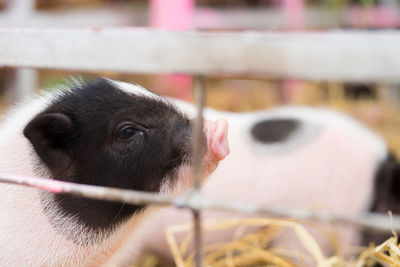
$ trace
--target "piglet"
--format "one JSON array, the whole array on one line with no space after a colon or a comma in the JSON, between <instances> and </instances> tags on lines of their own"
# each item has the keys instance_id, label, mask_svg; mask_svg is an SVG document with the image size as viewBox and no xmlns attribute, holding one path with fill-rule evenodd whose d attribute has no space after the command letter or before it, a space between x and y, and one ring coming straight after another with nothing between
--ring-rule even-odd
<instances>
[{"instance_id":1,"label":"piglet","mask_svg":"<svg viewBox=\"0 0 400 267\"><path fill-rule=\"evenodd\" d=\"M162 193L182 191L191 186L192 140L192 122L174 103L139 86L105 79L98 79L87 83L77 83L54 92L28 98L9 112L0 128L0 169L2 173L18 175L37 176L69 182ZM67 195L61 195L21 186L0 183L0 266L98 266L109 258L125 239L128 233L140 232L140 222L148 215L151 208L147 206L139 206L88 199ZM205 177L215 170L219 161L225 158L229 152L227 140L227 124L218 122L207 122L204 137L207 141L203 151L203 173ZM141 252L141 245L137 242L136 247Z\"/></svg>"}]
</instances>

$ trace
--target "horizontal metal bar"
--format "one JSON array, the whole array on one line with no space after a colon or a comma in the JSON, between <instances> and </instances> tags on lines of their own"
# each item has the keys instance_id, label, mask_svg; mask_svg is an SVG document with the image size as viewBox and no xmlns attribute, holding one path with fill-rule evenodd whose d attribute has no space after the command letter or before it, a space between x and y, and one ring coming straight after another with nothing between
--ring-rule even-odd
<instances>
[{"instance_id":1,"label":"horizontal metal bar","mask_svg":"<svg viewBox=\"0 0 400 267\"><path fill-rule=\"evenodd\" d=\"M317 33L294 33L238 32L224 33L191 31L185 32L171 32L145 29L115 28L75 30L69 29L4 29L0 30L0 66L47 68L70 70L99 71L112 71L146 73L226 74L245 75L258 75L280 77L288 77L317 80L367 81L400 82L400 31L381 32L364 32L360 31Z\"/></svg>"},{"instance_id":2,"label":"horizontal metal bar","mask_svg":"<svg viewBox=\"0 0 400 267\"><path fill-rule=\"evenodd\" d=\"M203 210L208 208L216 210L235 211L243 213L256 214L264 214L276 217L286 218L290 218L302 221L329 223L335 223L347 225L355 225L361 228L368 229L373 229L379 231L400 231L400 216L396 215L391 217L388 215L383 215L375 213L365 213L356 217L341 216L328 211L324 212L318 211L280 206L259 206L251 204L241 203L216 202L211 200L205 200L202 206Z\"/></svg>"},{"instance_id":3,"label":"horizontal metal bar","mask_svg":"<svg viewBox=\"0 0 400 267\"><path fill-rule=\"evenodd\" d=\"M68 194L93 199L97 199L116 202L119 202L136 205L141 205L149 203L165 205L173 204L174 199L170 197L156 193L152 193L120 189L100 186L96 186L80 184L65 182L43 178L24 176L4 174L0 174L0 182L12 184L16 184L25 186L34 187L43 190L60 194Z\"/></svg>"},{"instance_id":4,"label":"horizontal metal bar","mask_svg":"<svg viewBox=\"0 0 400 267\"><path fill-rule=\"evenodd\" d=\"M284 218L296 219L302 221L306 221L354 225L362 228L378 230L392 230L400 232L400 216L394 216L390 219L388 215L370 214L365 214L358 217L354 217L338 216L331 213L301 209L286 207L268 206L260 206L252 204L216 201L206 198L200 193L196 191L190 191L182 196L174 197L151 193L97 186L85 185L57 181L44 178L31 177L15 175L0 174L0 182L29 186L56 193L69 194L94 199L99 199L137 205L148 204L173 205L180 208L186 208L194 210L210 209L224 211L228 211L260 215L266 215Z\"/></svg>"}]
</instances>

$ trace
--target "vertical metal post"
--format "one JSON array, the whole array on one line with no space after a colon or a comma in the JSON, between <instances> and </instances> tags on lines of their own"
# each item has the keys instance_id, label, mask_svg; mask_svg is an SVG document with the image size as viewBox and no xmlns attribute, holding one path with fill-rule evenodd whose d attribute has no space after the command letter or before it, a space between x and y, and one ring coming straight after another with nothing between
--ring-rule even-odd
<instances>
[{"instance_id":1,"label":"vertical metal post","mask_svg":"<svg viewBox=\"0 0 400 267\"><path fill-rule=\"evenodd\" d=\"M304 17L305 1L303 0L282 0L282 6L285 17L285 20L286 28L290 30L299 30L304 29Z\"/></svg>"},{"instance_id":2,"label":"vertical metal post","mask_svg":"<svg viewBox=\"0 0 400 267\"><path fill-rule=\"evenodd\" d=\"M16 102L22 99L26 96L35 91L37 88L39 81L39 76L37 71L33 69L27 68L19 68L15 69L11 69L7 70L6 75L6 80L7 96L10 102Z\"/></svg>"},{"instance_id":3,"label":"vertical metal post","mask_svg":"<svg viewBox=\"0 0 400 267\"><path fill-rule=\"evenodd\" d=\"M205 100L205 78L202 76L197 76L194 80L195 98L197 110L197 115L194 122L193 152L194 154L193 160L194 182L194 189L199 189L201 184L201 169L202 157L201 153L199 153L204 145L203 130L203 108Z\"/></svg>"},{"instance_id":4,"label":"vertical metal post","mask_svg":"<svg viewBox=\"0 0 400 267\"><path fill-rule=\"evenodd\" d=\"M37 88L38 78L38 73L35 69L27 68L18 68L8 71L7 78L9 82L7 87L12 103L19 100L29 93L33 92ZM7 0L5 3L5 11L8 15L8 19L13 22L13 25L18 26L26 27L27 26L25 22L28 17L32 15L35 11L35 0Z\"/></svg>"},{"instance_id":5,"label":"vertical metal post","mask_svg":"<svg viewBox=\"0 0 400 267\"><path fill-rule=\"evenodd\" d=\"M383 100L388 102L392 104L398 108L400 108L400 86L390 83L384 83L386 84L382 84L380 87L382 90L382 94Z\"/></svg>"},{"instance_id":6,"label":"vertical metal post","mask_svg":"<svg viewBox=\"0 0 400 267\"><path fill-rule=\"evenodd\" d=\"M194 193L196 193L200 190L202 175L202 157L201 150L204 145L203 130L203 111L205 95L205 76L199 76L194 79L195 96L196 100L197 114L194 125L193 152L194 156L193 161ZM193 226L194 236L195 262L196 267L202 267L202 242L201 219L201 211L199 210L192 209L193 215L193 220L194 228Z\"/></svg>"},{"instance_id":7,"label":"vertical metal post","mask_svg":"<svg viewBox=\"0 0 400 267\"><path fill-rule=\"evenodd\" d=\"M28 16L29 16L34 12L35 8L35 1L33 0L7 0L5 3L5 11L11 15L14 19L15 20L20 19L24 19Z\"/></svg>"}]
</instances>

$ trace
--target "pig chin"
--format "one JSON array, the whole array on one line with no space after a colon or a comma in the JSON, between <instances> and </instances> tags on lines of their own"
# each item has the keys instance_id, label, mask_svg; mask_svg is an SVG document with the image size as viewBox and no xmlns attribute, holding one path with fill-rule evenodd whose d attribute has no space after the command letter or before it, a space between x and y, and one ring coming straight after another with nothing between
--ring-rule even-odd
<instances>
[{"instance_id":1,"label":"pig chin","mask_svg":"<svg viewBox=\"0 0 400 267\"><path fill-rule=\"evenodd\" d=\"M160 189L160 193L165 194L169 194L182 193L190 189L193 185L193 162L192 149L191 148L187 154L184 157L181 164L170 171L164 178L161 184ZM205 145L201 152L204 154L203 159L203 166L210 164L205 162L208 157L206 151L206 147ZM214 170L217 164L217 163L215 165Z\"/></svg>"},{"instance_id":2,"label":"pig chin","mask_svg":"<svg viewBox=\"0 0 400 267\"><path fill-rule=\"evenodd\" d=\"M202 162L202 172L201 176L203 181L216 169L220 161L224 159L229 153L229 147L227 138L228 134L228 129L227 120L221 119L215 122L205 121L204 124L205 144L204 149L205 153ZM160 192L165 194L174 193L181 193L190 189L193 185L193 168L191 164L191 156L186 158L181 165L177 167L168 175L164 179L160 188Z\"/></svg>"},{"instance_id":3,"label":"pig chin","mask_svg":"<svg viewBox=\"0 0 400 267\"><path fill-rule=\"evenodd\" d=\"M164 178L160 188L160 193L165 194L175 194L182 193L188 190L193 187L194 182L193 171L193 166L188 163L176 168L176 169ZM217 167L219 161L217 161L212 157L207 155L203 158L202 167L202 181L210 175Z\"/></svg>"}]
</instances>

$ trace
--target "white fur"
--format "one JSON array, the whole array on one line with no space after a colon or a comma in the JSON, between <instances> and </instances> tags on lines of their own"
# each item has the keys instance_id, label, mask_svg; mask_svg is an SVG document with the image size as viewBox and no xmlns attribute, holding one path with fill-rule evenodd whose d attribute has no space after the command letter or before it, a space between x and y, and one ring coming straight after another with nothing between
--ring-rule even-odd
<instances>
[{"instance_id":1,"label":"white fur","mask_svg":"<svg viewBox=\"0 0 400 267\"><path fill-rule=\"evenodd\" d=\"M98 262L94 256L103 249L101 245L83 249L66 239L61 233L55 232L41 206L39 193L37 189L30 188L14 185L0 184L0 206L2 211L0 217L0 266L49 266L74 266ZM41 96L34 96L33 99L24 101L9 112L0 128L0 169L2 173L33 176L40 174L42 176L46 174L46 170L33 168L33 161L38 160L35 156L31 157L31 148L29 143L22 133L24 126L37 114L46 108L53 98L57 97L57 93L47 93ZM78 225L72 218L64 217L63 225L70 225L74 227ZM55 217L60 216L56 210L52 210L49 214ZM84 232L75 228L77 234L83 234Z\"/></svg>"},{"instance_id":2,"label":"white fur","mask_svg":"<svg viewBox=\"0 0 400 267\"><path fill-rule=\"evenodd\" d=\"M133 95L143 96L157 100L162 101L165 99L153 93L145 88L141 86L136 84L132 84L124 82L118 81L108 80L114 84L120 89L125 92L129 94L135 94Z\"/></svg>"},{"instance_id":3,"label":"white fur","mask_svg":"<svg viewBox=\"0 0 400 267\"><path fill-rule=\"evenodd\" d=\"M367 147L382 160L384 159L387 154L386 146L383 140L363 125L351 117L342 113L330 109L324 108L296 107L283 107L268 111L254 112L254 121L247 120L247 123L251 126L256 121L261 119L276 118L292 118L300 120L303 124L299 138L303 138L305 134L307 139L315 136L316 132L322 129L333 125L347 132L348 135L360 138Z\"/></svg>"}]
</instances>

